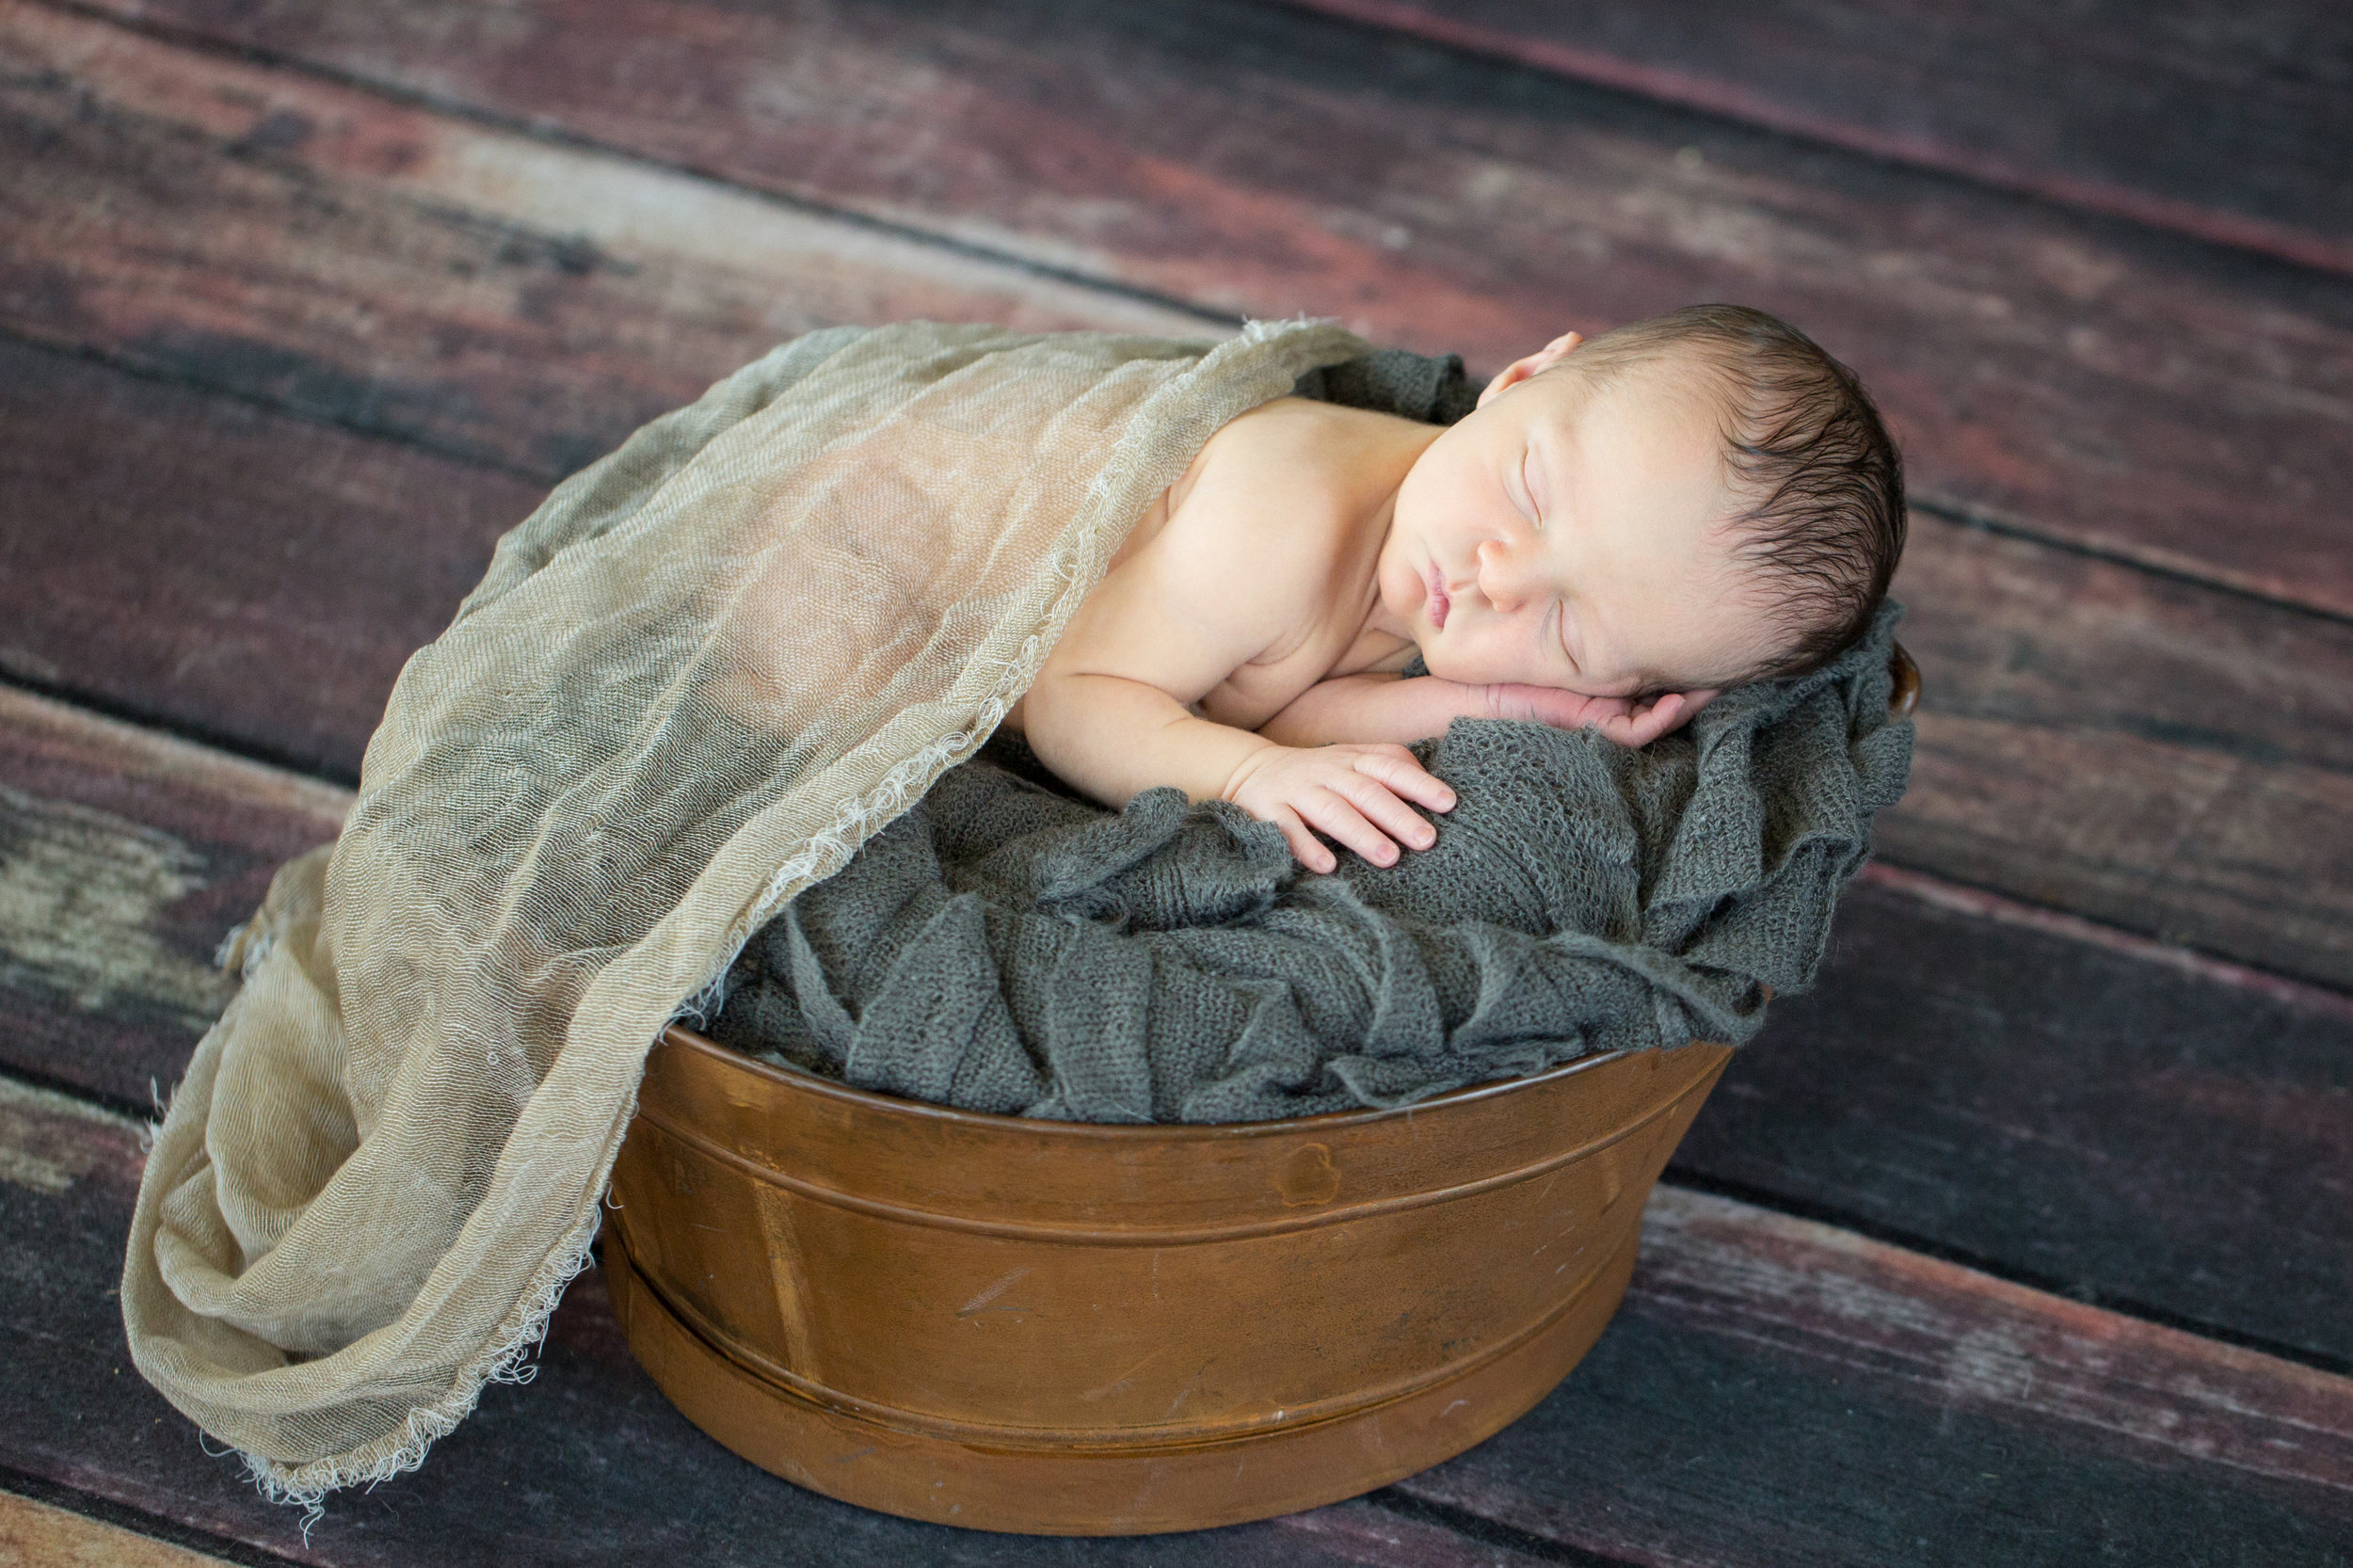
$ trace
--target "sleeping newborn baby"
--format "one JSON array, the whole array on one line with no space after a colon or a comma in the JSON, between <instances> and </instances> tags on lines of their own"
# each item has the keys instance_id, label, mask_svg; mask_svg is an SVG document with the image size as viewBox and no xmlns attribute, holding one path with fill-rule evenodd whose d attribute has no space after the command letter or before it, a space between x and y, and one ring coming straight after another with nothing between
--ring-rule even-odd
<instances>
[{"instance_id":1,"label":"sleeping newborn baby","mask_svg":"<svg viewBox=\"0 0 2353 1568\"><path fill-rule=\"evenodd\" d=\"M1261 406L1221 427L1135 527L1006 721L1059 777L1112 807L1153 786L1176 785L1194 800L1224 798L1281 827L1299 863L1321 873L1337 866L1321 835L1381 866L1436 839L1415 807L1450 810L1453 793L1405 749L1465 715L1595 727L1619 744L1640 746L1677 727L1726 685L1817 669L1863 632L1893 577L1904 532L1899 459L1875 408L1852 374L1796 330L1759 311L1696 306L1584 340L1570 332L1497 374L1469 415L1449 428L1289 396ZM1417 652L1429 675L1403 678Z\"/></svg>"}]
</instances>

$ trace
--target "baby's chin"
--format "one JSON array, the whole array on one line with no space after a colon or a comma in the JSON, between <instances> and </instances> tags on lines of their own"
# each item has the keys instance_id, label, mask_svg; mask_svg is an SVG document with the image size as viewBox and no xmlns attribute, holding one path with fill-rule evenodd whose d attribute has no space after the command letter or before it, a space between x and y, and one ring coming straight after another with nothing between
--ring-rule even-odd
<instances>
[{"instance_id":1,"label":"baby's chin","mask_svg":"<svg viewBox=\"0 0 2353 1568\"><path fill-rule=\"evenodd\" d=\"M1449 656L1449 651L1441 648L1433 648L1430 639L1417 644L1418 653L1427 671L1433 677L1464 684L1481 684L1496 683L1496 677L1463 665Z\"/></svg>"}]
</instances>

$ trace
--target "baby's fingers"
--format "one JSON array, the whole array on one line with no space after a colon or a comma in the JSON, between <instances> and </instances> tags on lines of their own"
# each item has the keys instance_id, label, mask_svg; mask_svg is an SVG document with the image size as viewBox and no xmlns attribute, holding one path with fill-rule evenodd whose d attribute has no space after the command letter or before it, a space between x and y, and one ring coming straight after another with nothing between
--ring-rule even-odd
<instances>
[{"instance_id":1,"label":"baby's fingers","mask_svg":"<svg viewBox=\"0 0 2353 1568\"><path fill-rule=\"evenodd\" d=\"M1661 695L1643 709L1603 721L1601 728L1609 738L1630 748L1642 746L1687 723L1693 713L1719 694L1713 690Z\"/></svg>"},{"instance_id":2,"label":"baby's fingers","mask_svg":"<svg viewBox=\"0 0 2353 1568\"><path fill-rule=\"evenodd\" d=\"M1680 694L1666 694L1640 711L1613 714L1601 721L1598 727L1612 741L1629 748L1638 748L1650 743L1672 728L1682 709L1684 700Z\"/></svg>"},{"instance_id":3,"label":"baby's fingers","mask_svg":"<svg viewBox=\"0 0 2353 1568\"><path fill-rule=\"evenodd\" d=\"M1457 801L1453 790L1426 771L1404 746L1391 745L1367 749L1354 760L1354 770L1386 787L1395 796L1419 804L1429 809L1443 812L1452 809Z\"/></svg>"},{"instance_id":4,"label":"baby's fingers","mask_svg":"<svg viewBox=\"0 0 2353 1568\"><path fill-rule=\"evenodd\" d=\"M1319 790L1300 802L1298 809L1309 826L1375 865L1394 864L1401 852L1351 801L1329 790Z\"/></svg>"},{"instance_id":5,"label":"baby's fingers","mask_svg":"<svg viewBox=\"0 0 2353 1568\"><path fill-rule=\"evenodd\" d=\"M1387 788L1371 778L1359 776L1341 788L1340 792L1369 823L1402 846L1425 850L1436 842L1436 829L1418 813ZM1383 865L1394 863L1384 843L1377 846L1380 853L1364 852L1367 858Z\"/></svg>"},{"instance_id":6,"label":"baby's fingers","mask_svg":"<svg viewBox=\"0 0 2353 1568\"><path fill-rule=\"evenodd\" d=\"M1308 872L1327 875L1337 868L1337 856L1309 829L1299 812L1289 807L1278 808L1272 819L1284 834L1293 857Z\"/></svg>"}]
</instances>

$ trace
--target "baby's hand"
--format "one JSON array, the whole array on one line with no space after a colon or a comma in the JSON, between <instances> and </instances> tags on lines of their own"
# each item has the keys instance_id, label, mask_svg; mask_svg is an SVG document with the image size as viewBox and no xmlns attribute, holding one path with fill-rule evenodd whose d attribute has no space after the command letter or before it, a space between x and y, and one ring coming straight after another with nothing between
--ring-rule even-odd
<instances>
[{"instance_id":1,"label":"baby's hand","mask_svg":"<svg viewBox=\"0 0 2353 1568\"><path fill-rule=\"evenodd\" d=\"M1337 857L1309 829L1320 831L1375 864L1393 865L1399 856L1398 843L1423 850L1435 843L1435 828L1405 803L1409 799L1438 812L1453 808L1455 792L1423 769L1404 746L1391 744L1337 744L1311 747L1270 746L1252 754L1237 769L1223 792L1253 816L1280 825L1297 860L1311 872L1327 873L1337 869Z\"/></svg>"},{"instance_id":2,"label":"baby's hand","mask_svg":"<svg viewBox=\"0 0 2353 1568\"><path fill-rule=\"evenodd\" d=\"M1521 683L1500 683L1486 686L1491 717L1541 723L1562 728L1595 728L1609 740L1628 748L1641 747L1681 726L1720 693L1714 690L1665 694L1638 704L1627 698L1592 696L1570 691Z\"/></svg>"}]
</instances>

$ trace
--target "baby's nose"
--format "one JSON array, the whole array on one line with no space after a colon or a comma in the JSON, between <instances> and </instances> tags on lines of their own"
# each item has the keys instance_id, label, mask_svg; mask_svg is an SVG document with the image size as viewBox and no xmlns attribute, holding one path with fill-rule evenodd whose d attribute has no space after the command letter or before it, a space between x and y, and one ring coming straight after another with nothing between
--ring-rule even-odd
<instances>
[{"instance_id":1,"label":"baby's nose","mask_svg":"<svg viewBox=\"0 0 2353 1568\"><path fill-rule=\"evenodd\" d=\"M1477 578L1481 592L1497 611L1507 614L1515 612L1529 597L1527 566L1521 555L1503 541L1490 540L1480 544L1476 552L1479 567Z\"/></svg>"}]
</instances>

